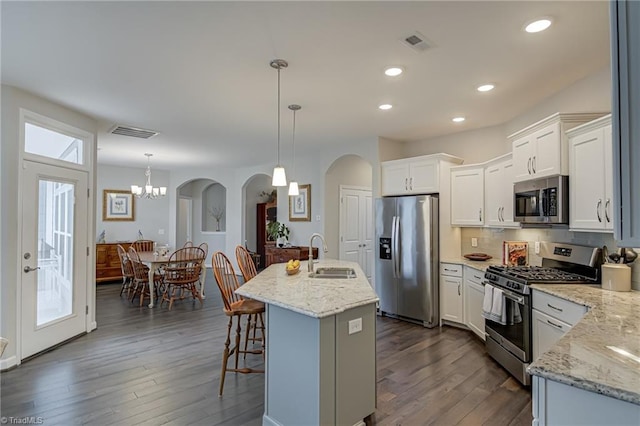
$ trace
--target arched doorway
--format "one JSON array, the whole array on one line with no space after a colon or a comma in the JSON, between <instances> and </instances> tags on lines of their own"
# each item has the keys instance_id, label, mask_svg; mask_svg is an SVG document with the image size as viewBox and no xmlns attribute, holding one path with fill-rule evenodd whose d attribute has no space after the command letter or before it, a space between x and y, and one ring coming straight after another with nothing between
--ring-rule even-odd
<instances>
[{"instance_id":1,"label":"arched doorway","mask_svg":"<svg viewBox=\"0 0 640 426\"><path fill-rule=\"evenodd\" d=\"M209 247L209 254L219 250L225 250L226 238L226 187L212 179L201 178L188 181L178 186L177 190L176 247L181 247L187 241L191 241L197 245L206 242Z\"/></svg>"},{"instance_id":2,"label":"arched doorway","mask_svg":"<svg viewBox=\"0 0 640 426\"><path fill-rule=\"evenodd\" d=\"M245 246L251 251L261 254L261 264L264 265L264 242L258 235L258 220L264 220L264 218L258 218L258 210L257 206L262 203L270 203L274 205L277 201L277 194L276 190L271 184L271 176L264 174L257 174L250 177L243 186L243 218L242 235Z\"/></svg>"},{"instance_id":3,"label":"arched doorway","mask_svg":"<svg viewBox=\"0 0 640 426\"><path fill-rule=\"evenodd\" d=\"M345 155L335 160L327 170L325 174L325 220L324 227L328 250L327 257L336 258L341 258L341 246L346 242L345 238L357 238L362 241L354 243L354 250L361 252L358 256L360 265L370 279L370 282L373 286L373 256L372 252L374 248L369 241L364 248L362 240L369 237L360 234L373 233L372 166L368 161L357 155ZM342 250L342 257L351 260L355 260L356 252ZM369 254L363 253L368 250Z\"/></svg>"}]
</instances>

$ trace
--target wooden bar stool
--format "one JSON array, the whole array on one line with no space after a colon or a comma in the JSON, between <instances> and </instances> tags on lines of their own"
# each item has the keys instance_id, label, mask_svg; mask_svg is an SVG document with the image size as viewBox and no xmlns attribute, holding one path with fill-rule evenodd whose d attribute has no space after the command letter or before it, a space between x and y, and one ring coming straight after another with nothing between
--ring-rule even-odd
<instances>
[{"instance_id":1,"label":"wooden bar stool","mask_svg":"<svg viewBox=\"0 0 640 426\"><path fill-rule=\"evenodd\" d=\"M250 299L245 299L234 292L240 286L232 265L224 253L218 251L212 255L212 266L217 284L224 304L223 311L229 318L227 334L223 356L219 393L221 397L223 393L224 382L227 371L242 373L264 373L264 369L239 368L239 353L262 354L264 360L264 325L262 321L262 315L265 311L265 303ZM255 326L260 329L262 335L260 339L263 347L259 350L251 350L241 349L241 337L242 333L241 324L243 316L247 317L247 331L244 336L246 340L250 326L250 318L255 315L260 323ZM231 334L234 318L237 318L236 323L235 344L230 349ZM231 355L235 355L235 368L228 368L228 360Z\"/></svg>"}]
</instances>

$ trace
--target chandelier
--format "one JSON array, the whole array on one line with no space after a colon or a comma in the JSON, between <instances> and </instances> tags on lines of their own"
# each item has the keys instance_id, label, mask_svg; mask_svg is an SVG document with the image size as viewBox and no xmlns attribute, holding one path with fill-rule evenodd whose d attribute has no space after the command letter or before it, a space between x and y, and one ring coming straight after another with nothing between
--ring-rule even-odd
<instances>
[{"instance_id":1,"label":"chandelier","mask_svg":"<svg viewBox=\"0 0 640 426\"><path fill-rule=\"evenodd\" d=\"M138 198L142 198L153 199L166 196L167 188L165 187L153 187L151 183L151 175L150 158L154 155L150 153L146 153L143 155L147 156L148 164L145 172L146 182L144 186L131 185L131 193Z\"/></svg>"}]
</instances>

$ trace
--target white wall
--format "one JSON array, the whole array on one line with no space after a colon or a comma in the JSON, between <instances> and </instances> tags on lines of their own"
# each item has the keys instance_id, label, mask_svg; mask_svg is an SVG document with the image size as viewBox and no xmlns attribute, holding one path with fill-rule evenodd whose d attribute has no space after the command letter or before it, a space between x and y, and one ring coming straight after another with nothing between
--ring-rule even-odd
<instances>
[{"instance_id":1,"label":"white wall","mask_svg":"<svg viewBox=\"0 0 640 426\"><path fill-rule=\"evenodd\" d=\"M15 225L19 224L20 207L18 203L19 159L19 108L23 108L94 134L98 133L96 120L13 87L1 85L1 141L0 145L1 161L0 173L2 182L12 182L7 187L3 187L0 202L2 213L0 226L2 238L2 255L0 260L0 335L9 339L10 343L5 351L0 368L5 368L16 363L17 317L17 296L19 279L19 228ZM95 304L89 303L90 321L95 322ZM94 299L94 283L87 283L89 299ZM94 254L91 250L87 264L95 265ZM95 221L92 217L89 221L90 232L94 233ZM91 174L90 188L95 189L95 174ZM93 155L93 160L95 164L95 149L91 148Z\"/></svg>"},{"instance_id":2,"label":"white wall","mask_svg":"<svg viewBox=\"0 0 640 426\"><path fill-rule=\"evenodd\" d=\"M165 245L169 240L169 209L170 204L168 196L156 199L135 199L134 203L135 207L134 221L102 221L103 203L103 189L122 190L130 190L131 184L143 185L145 181L145 172L146 166L142 168L132 168L98 164L97 169L97 184L96 237L103 229L105 233L106 242L135 241L138 237L138 231L141 231L145 239L150 239ZM169 186L169 172L152 167L151 183L155 186Z\"/></svg>"}]
</instances>

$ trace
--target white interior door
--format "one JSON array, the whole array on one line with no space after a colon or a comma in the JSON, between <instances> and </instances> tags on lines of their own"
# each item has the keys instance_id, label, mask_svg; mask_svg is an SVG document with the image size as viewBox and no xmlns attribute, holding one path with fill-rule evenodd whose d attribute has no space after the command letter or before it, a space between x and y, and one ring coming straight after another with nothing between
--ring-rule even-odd
<instances>
[{"instance_id":1,"label":"white interior door","mask_svg":"<svg viewBox=\"0 0 640 426\"><path fill-rule=\"evenodd\" d=\"M88 172L27 161L23 161L22 189L21 270L21 360L86 331L87 327L87 267L88 249L87 244L88 222Z\"/></svg>"},{"instance_id":2,"label":"white interior door","mask_svg":"<svg viewBox=\"0 0 640 426\"><path fill-rule=\"evenodd\" d=\"M373 219L373 202L371 190L345 187L341 187L340 222L340 244L339 256L341 260L357 262L365 273L371 285L373 286L373 265L374 249L373 242L374 238Z\"/></svg>"}]
</instances>

